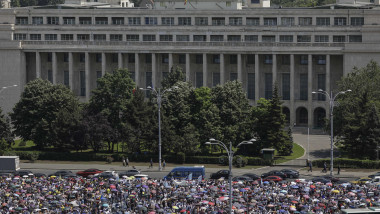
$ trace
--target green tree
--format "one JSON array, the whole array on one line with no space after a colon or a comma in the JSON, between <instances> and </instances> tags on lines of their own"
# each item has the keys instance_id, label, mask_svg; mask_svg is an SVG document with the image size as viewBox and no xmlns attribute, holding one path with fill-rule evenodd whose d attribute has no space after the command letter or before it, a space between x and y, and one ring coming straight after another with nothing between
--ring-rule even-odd
<instances>
[{"instance_id":1,"label":"green tree","mask_svg":"<svg viewBox=\"0 0 380 214\"><path fill-rule=\"evenodd\" d=\"M2 113L2 109L0 107L0 139L3 139L10 147L14 140L14 136L11 129L11 124L9 119L6 115Z\"/></svg>"},{"instance_id":2,"label":"green tree","mask_svg":"<svg viewBox=\"0 0 380 214\"><path fill-rule=\"evenodd\" d=\"M111 73L107 73L101 78L97 80L98 86L99 87L92 91L93 95L90 100L89 105L89 114L95 115L100 113L106 117L112 128L114 133L111 139L108 139L108 150L113 151L115 145L118 145L118 142L122 142L126 134L124 131L124 124L121 119L122 113L131 99L135 84L131 78L129 72L125 69L119 69Z\"/></svg>"},{"instance_id":3,"label":"green tree","mask_svg":"<svg viewBox=\"0 0 380 214\"><path fill-rule=\"evenodd\" d=\"M178 66L174 67L174 65L171 69L171 72L165 77L161 83L163 90L169 88L170 88L176 84L176 83L180 81L183 82L185 79L185 75L183 72L181 67Z\"/></svg>"},{"instance_id":4,"label":"green tree","mask_svg":"<svg viewBox=\"0 0 380 214\"><path fill-rule=\"evenodd\" d=\"M11 7L20 7L21 6L20 1L21 0L11 0Z\"/></svg>"},{"instance_id":5,"label":"green tree","mask_svg":"<svg viewBox=\"0 0 380 214\"><path fill-rule=\"evenodd\" d=\"M48 80L37 79L28 83L21 95L21 99L15 106L12 113L10 114L15 134L23 138L23 140L31 140L41 149L52 146L56 146L61 147L57 144L63 142L57 139L66 134L67 129L58 121L61 120L68 121L74 118L64 112L69 112L73 113L79 111L79 102L70 89L62 85L53 85ZM60 118L60 116L69 117L67 118Z\"/></svg>"},{"instance_id":6,"label":"green tree","mask_svg":"<svg viewBox=\"0 0 380 214\"><path fill-rule=\"evenodd\" d=\"M368 129L364 130L364 135L365 137L363 141L369 151L368 155L369 155L371 159L379 159L378 152L378 148L380 141L380 122L378 113L377 109L375 105L372 105L368 114L367 123L366 122L367 128ZM375 151L377 152L372 152Z\"/></svg>"}]
</instances>

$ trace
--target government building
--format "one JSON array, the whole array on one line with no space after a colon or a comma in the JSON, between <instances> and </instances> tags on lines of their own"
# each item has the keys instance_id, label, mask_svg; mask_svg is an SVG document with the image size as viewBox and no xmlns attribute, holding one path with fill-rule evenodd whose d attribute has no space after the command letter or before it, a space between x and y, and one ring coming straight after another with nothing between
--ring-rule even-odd
<instances>
[{"instance_id":1,"label":"government building","mask_svg":"<svg viewBox=\"0 0 380 214\"><path fill-rule=\"evenodd\" d=\"M180 66L186 74L186 79L195 87L212 87L233 80L241 81L247 97L253 106L259 98L271 98L274 85L277 84L284 104L283 110L290 125L314 128L321 127L329 109L329 105L324 96L311 93L319 89L327 91L337 90L337 82L355 67L363 67L371 60L380 61L380 19L379 0L368 2L350 2L340 1L335 4L311 8L293 8L271 7L269 0L156 0L141 7L135 7L128 1L74 0L55 6L12 8L4 8L0 10L0 87L16 84L20 86L2 90L0 95L1 105L5 112L9 112L18 100L24 87L28 82L37 78L47 79L54 84L63 84L70 88L82 101L88 101L91 95L91 91L97 87L96 80L105 74L119 68L128 68L138 87L160 87L160 83L173 66Z\"/></svg>"}]
</instances>

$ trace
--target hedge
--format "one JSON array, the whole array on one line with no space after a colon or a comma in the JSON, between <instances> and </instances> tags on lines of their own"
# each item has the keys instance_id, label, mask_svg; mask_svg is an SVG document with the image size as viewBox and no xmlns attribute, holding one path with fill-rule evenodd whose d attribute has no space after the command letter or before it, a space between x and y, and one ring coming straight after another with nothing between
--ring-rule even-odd
<instances>
[{"instance_id":1,"label":"hedge","mask_svg":"<svg viewBox=\"0 0 380 214\"><path fill-rule=\"evenodd\" d=\"M337 167L339 164L341 168L361 168L372 169L376 169L380 168L380 161L370 160L351 159L345 158L334 158L334 167ZM325 161L329 167L330 163L330 159L318 159L320 160L316 160L312 161L313 165L318 167L323 168L324 163Z\"/></svg>"}]
</instances>

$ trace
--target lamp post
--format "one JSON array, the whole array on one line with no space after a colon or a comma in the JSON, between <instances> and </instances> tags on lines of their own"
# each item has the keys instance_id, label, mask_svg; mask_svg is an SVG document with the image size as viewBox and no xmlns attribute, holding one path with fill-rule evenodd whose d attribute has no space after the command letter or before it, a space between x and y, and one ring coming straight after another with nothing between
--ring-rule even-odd
<instances>
[{"instance_id":1,"label":"lamp post","mask_svg":"<svg viewBox=\"0 0 380 214\"><path fill-rule=\"evenodd\" d=\"M153 88L150 86L148 86L147 89L141 88L139 89L142 90L149 90L153 92L153 94L155 94L157 98L158 110L158 120L159 138L159 171L162 171L162 167L161 162L162 162L161 153L161 116L161 109L162 99L166 92L169 92L173 90L171 88L165 89L162 93L159 87L157 90ZM179 87L175 86L173 88L177 89Z\"/></svg>"},{"instance_id":2,"label":"lamp post","mask_svg":"<svg viewBox=\"0 0 380 214\"><path fill-rule=\"evenodd\" d=\"M229 144L229 148L222 142L213 138L212 138L208 140L210 141L205 143L207 145L218 145L222 147L226 150L228 156L229 162L229 213L231 214L232 212L232 164L234 152L232 150L232 145L231 141ZM248 141L243 141L239 143L236 147L237 148L244 144L254 144L252 143L256 141L255 137Z\"/></svg>"},{"instance_id":3,"label":"lamp post","mask_svg":"<svg viewBox=\"0 0 380 214\"><path fill-rule=\"evenodd\" d=\"M352 91L349 89L345 91L341 91L337 93L334 96L332 91L330 91L330 94L327 92L321 89L318 89L318 91L313 91L312 94L321 94L325 95L328 99L330 108L330 136L331 140L330 157L331 157L330 164L330 176L334 175L333 174L333 141L334 137L333 130L333 111L335 104L334 102L338 95L347 93Z\"/></svg>"}]
</instances>

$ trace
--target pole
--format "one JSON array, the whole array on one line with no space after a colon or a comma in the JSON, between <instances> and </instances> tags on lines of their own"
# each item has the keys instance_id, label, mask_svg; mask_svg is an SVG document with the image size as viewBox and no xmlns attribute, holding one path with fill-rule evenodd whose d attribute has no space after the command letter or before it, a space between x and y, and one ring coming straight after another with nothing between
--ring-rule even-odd
<instances>
[{"instance_id":1,"label":"pole","mask_svg":"<svg viewBox=\"0 0 380 214\"><path fill-rule=\"evenodd\" d=\"M157 95L158 111L158 121L159 125L158 123L159 129L159 171L162 171L161 162L161 118L160 114L161 115L160 111L161 107L161 93L159 88L158 91Z\"/></svg>"},{"instance_id":2,"label":"pole","mask_svg":"<svg viewBox=\"0 0 380 214\"><path fill-rule=\"evenodd\" d=\"M308 129L308 135L307 140L308 144L307 153L308 153L307 157L308 161L310 160L309 157L309 126Z\"/></svg>"},{"instance_id":3,"label":"pole","mask_svg":"<svg viewBox=\"0 0 380 214\"><path fill-rule=\"evenodd\" d=\"M331 90L330 95L330 130L331 146L331 153L330 170L330 176L334 175L333 174L333 137L334 139L333 130L333 114L334 100L333 95Z\"/></svg>"},{"instance_id":4,"label":"pole","mask_svg":"<svg viewBox=\"0 0 380 214\"><path fill-rule=\"evenodd\" d=\"M229 152L228 156L229 154L229 197L230 195L229 202L229 213L231 214L232 212L232 160L233 162L232 157L233 157L232 148L232 143L230 142Z\"/></svg>"}]
</instances>

